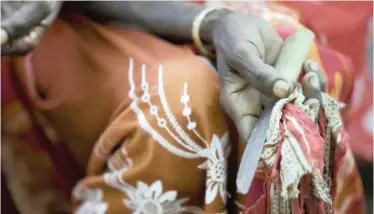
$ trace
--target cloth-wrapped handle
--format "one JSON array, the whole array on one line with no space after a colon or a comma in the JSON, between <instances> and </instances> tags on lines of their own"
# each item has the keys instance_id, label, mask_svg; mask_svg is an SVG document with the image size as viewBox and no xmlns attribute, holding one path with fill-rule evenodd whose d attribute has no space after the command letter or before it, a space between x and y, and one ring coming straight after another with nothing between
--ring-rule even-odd
<instances>
[{"instance_id":1,"label":"cloth-wrapped handle","mask_svg":"<svg viewBox=\"0 0 374 214\"><path fill-rule=\"evenodd\" d=\"M305 28L303 28L287 38L283 45L281 52L274 67L276 68L282 78L289 82L293 84L297 82L304 62L305 62L308 53L312 45L315 36L313 32ZM278 88L276 84L272 91L279 91L284 89ZM273 93L276 94L283 94L281 93Z\"/></svg>"}]
</instances>

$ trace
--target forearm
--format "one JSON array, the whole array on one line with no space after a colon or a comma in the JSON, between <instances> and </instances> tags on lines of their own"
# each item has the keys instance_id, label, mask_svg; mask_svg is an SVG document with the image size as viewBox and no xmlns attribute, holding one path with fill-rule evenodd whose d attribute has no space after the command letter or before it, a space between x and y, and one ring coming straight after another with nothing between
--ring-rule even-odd
<instances>
[{"instance_id":1,"label":"forearm","mask_svg":"<svg viewBox=\"0 0 374 214\"><path fill-rule=\"evenodd\" d=\"M108 22L114 22L137 26L149 32L157 35L175 40L190 41L192 40L191 32L192 28L192 24L195 18L205 7L197 5L191 3L174 1L156 2L130 1L95 1L93 2L86 2L84 6L85 12L91 17L99 21ZM200 35L203 41L207 43L212 43L212 33L215 23L220 17L229 12L225 10L226 11L216 11L209 14L205 17L200 29Z\"/></svg>"}]
</instances>

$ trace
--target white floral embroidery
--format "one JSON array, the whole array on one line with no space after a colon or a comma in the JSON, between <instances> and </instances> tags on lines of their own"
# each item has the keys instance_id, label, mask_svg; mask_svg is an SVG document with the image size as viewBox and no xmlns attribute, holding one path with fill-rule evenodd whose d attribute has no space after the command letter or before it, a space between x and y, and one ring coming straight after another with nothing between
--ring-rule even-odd
<instances>
[{"instance_id":1,"label":"white floral embroidery","mask_svg":"<svg viewBox=\"0 0 374 214\"><path fill-rule=\"evenodd\" d=\"M108 207L108 203L102 202L103 195L103 191L100 189L82 189L78 187L73 190L73 194L76 199L84 200L84 201L79 207L76 211L75 214L103 214L107 211Z\"/></svg>"},{"instance_id":2,"label":"white floral embroidery","mask_svg":"<svg viewBox=\"0 0 374 214\"><path fill-rule=\"evenodd\" d=\"M230 152L230 147L228 143L228 134L225 134L221 140L215 135L213 136L210 148L207 150L202 151L208 154L201 154L209 158L202 164L197 167L207 170L207 177L206 184L207 188L205 198L205 202L208 204L212 203L215 198L216 198L217 194L220 194L222 201L226 202L226 190L225 192L226 186L226 160ZM222 146L221 142L225 142Z\"/></svg>"},{"instance_id":3,"label":"white floral embroidery","mask_svg":"<svg viewBox=\"0 0 374 214\"><path fill-rule=\"evenodd\" d=\"M177 199L177 191L172 190L170 191L163 192L163 186L161 181L157 181L150 185L148 185L142 181L138 181L136 188L127 183L122 180L121 175L123 174L117 172L107 173L103 176L105 180L108 185L121 191L125 193L128 199L123 199L123 204L135 214L172 214L187 213L200 214L204 213L200 208L191 206L183 206L188 200L188 198Z\"/></svg>"},{"instance_id":4,"label":"white floral embroidery","mask_svg":"<svg viewBox=\"0 0 374 214\"><path fill-rule=\"evenodd\" d=\"M226 203L226 197L227 159L230 151L228 141L228 135L227 131L221 139L217 136L213 134L210 145L207 140L202 137L197 130L197 123L191 119L192 110L188 105L190 98L187 92L188 84L184 83L184 93L181 98L181 102L184 106L183 115L188 120L187 129L193 133L204 145L203 147L196 143L184 130L178 122L168 103L164 89L163 80L163 69L162 65L159 66L158 75L158 94L161 102L161 106L167 118L162 117L158 114L159 106L152 104L149 92L149 85L146 80L146 66L142 64L141 79L141 88L143 92L142 96L138 97L135 93L135 82L133 78L134 66L134 61L130 57L129 70L129 75L130 89L129 96L133 101L130 106L137 116L140 126L158 142L162 146L177 156L190 159L203 158L207 160L198 168L207 170L206 204L212 203L219 193L222 201ZM147 120L143 112L139 107L137 102L148 103L151 115L156 118L158 127L165 130L173 140L184 148L177 148L151 126Z\"/></svg>"},{"instance_id":5,"label":"white floral embroidery","mask_svg":"<svg viewBox=\"0 0 374 214\"><path fill-rule=\"evenodd\" d=\"M126 189L126 193L129 199L124 199L124 204L134 212L132 213L143 214L157 214L176 213L180 213L184 211L182 204L186 202L189 199L183 199L177 200L177 191L169 191L162 193L163 189L161 181L156 181L150 186L138 180L136 189Z\"/></svg>"}]
</instances>

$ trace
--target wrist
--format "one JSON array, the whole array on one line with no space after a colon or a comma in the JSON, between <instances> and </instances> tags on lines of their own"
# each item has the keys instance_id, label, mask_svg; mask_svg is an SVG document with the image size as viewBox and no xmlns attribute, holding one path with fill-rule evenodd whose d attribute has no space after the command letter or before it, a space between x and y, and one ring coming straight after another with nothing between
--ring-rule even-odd
<instances>
[{"instance_id":1,"label":"wrist","mask_svg":"<svg viewBox=\"0 0 374 214\"><path fill-rule=\"evenodd\" d=\"M213 44L213 32L216 25L221 18L233 12L232 10L226 9L218 9L208 14L203 20L200 27L199 33L201 40L205 43L209 44Z\"/></svg>"}]
</instances>

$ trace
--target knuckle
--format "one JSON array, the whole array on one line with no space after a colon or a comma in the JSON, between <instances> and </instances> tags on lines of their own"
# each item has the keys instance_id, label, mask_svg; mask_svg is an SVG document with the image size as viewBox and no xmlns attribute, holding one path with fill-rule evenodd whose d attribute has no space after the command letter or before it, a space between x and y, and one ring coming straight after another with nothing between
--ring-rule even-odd
<instances>
[{"instance_id":1,"label":"knuckle","mask_svg":"<svg viewBox=\"0 0 374 214\"><path fill-rule=\"evenodd\" d=\"M245 44L243 42L239 42L232 47L232 51L229 58L231 62L238 63L242 63L244 62L246 57L248 54L247 50L245 48Z\"/></svg>"}]
</instances>

